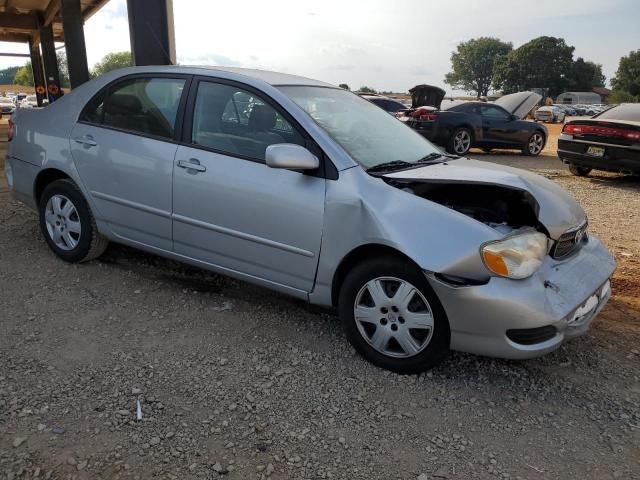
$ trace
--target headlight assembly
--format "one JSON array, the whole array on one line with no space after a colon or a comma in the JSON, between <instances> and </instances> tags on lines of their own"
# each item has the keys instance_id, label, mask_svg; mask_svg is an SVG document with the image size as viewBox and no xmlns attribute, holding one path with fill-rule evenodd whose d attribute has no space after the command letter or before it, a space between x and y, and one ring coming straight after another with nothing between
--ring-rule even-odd
<instances>
[{"instance_id":1,"label":"headlight assembly","mask_svg":"<svg viewBox=\"0 0 640 480\"><path fill-rule=\"evenodd\" d=\"M516 235L497 241L488 242L481 247L481 254L486 267L492 272L500 276L516 279L521 279L529 277L539 268L548 252L548 239L545 234L533 231Z\"/></svg>"}]
</instances>

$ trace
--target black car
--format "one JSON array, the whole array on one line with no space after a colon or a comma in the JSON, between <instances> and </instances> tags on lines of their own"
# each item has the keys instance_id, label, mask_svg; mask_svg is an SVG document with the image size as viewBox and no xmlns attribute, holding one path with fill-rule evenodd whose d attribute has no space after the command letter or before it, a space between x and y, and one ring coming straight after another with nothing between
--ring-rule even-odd
<instances>
[{"instance_id":1,"label":"black car","mask_svg":"<svg viewBox=\"0 0 640 480\"><path fill-rule=\"evenodd\" d=\"M572 174L582 176L588 175L592 169L633 174L640 174L640 104L620 104L588 119L573 120L565 124L558 141L558 156L564 163L568 164Z\"/></svg>"},{"instance_id":2,"label":"black car","mask_svg":"<svg viewBox=\"0 0 640 480\"><path fill-rule=\"evenodd\" d=\"M522 120L540 99L540 95L530 92L521 92L505 96L493 103L481 102L450 102L446 109L440 109L442 97L438 100L437 105L423 106L414 105L412 109L401 113L397 117L426 138L437 144L444 146L448 152L458 155L465 155L471 147L478 147L488 151L495 148L520 149L525 155L536 156L543 150L548 136L546 127L535 122ZM420 95L412 95L413 99Z\"/></svg>"},{"instance_id":3,"label":"black car","mask_svg":"<svg viewBox=\"0 0 640 480\"><path fill-rule=\"evenodd\" d=\"M406 110L407 106L398 101L388 97L380 95L368 94L362 93L358 93L361 97L367 100L391 114L394 115L401 111Z\"/></svg>"}]
</instances>

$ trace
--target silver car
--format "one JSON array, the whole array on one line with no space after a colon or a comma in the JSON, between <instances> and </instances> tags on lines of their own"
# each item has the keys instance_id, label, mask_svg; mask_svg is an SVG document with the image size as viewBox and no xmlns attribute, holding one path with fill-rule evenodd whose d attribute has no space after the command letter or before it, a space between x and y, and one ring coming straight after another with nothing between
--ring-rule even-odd
<instances>
[{"instance_id":1,"label":"silver car","mask_svg":"<svg viewBox=\"0 0 640 480\"><path fill-rule=\"evenodd\" d=\"M451 349L513 359L531 358L552 351L569 338L583 334L610 296L609 280L616 263L599 240L588 233L585 212L565 190L543 177L517 169L447 155L381 109L350 92L316 80L266 71L195 67L135 67L106 74L78 88L43 110L19 109L11 121L6 176L15 197L39 211L41 230L51 250L64 261L79 262L95 259L113 241L261 285L325 307L336 308L353 347L372 363L399 373L421 372L440 363Z\"/></svg>"}]
</instances>

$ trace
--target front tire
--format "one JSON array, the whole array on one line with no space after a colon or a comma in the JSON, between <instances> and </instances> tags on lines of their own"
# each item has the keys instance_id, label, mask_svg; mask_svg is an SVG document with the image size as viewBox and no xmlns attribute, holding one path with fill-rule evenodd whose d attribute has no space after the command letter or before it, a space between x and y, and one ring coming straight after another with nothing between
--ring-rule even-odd
<instances>
[{"instance_id":1,"label":"front tire","mask_svg":"<svg viewBox=\"0 0 640 480\"><path fill-rule=\"evenodd\" d=\"M457 155L462 156L467 154L471 147L473 142L473 138L472 133L468 128L463 127L455 130L451 136L449 140L446 148L448 152Z\"/></svg>"},{"instance_id":2,"label":"front tire","mask_svg":"<svg viewBox=\"0 0 640 480\"><path fill-rule=\"evenodd\" d=\"M63 179L52 182L45 188L39 202L40 227L47 243L52 251L60 258L68 262L75 263L88 261L99 257L106 249L108 245L108 240L98 232L95 220L87 202L77 186L70 179Z\"/></svg>"},{"instance_id":3,"label":"front tire","mask_svg":"<svg viewBox=\"0 0 640 480\"><path fill-rule=\"evenodd\" d=\"M536 131L530 136L522 150L522 153L527 156L538 156L542 151L544 147L545 143L545 136L542 132Z\"/></svg>"},{"instance_id":4,"label":"front tire","mask_svg":"<svg viewBox=\"0 0 640 480\"><path fill-rule=\"evenodd\" d=\"M569 164L569 172L576 176L588 176L592 169L588 167L585 167L572 164Z\"/></svg>"},{"instance_id":5,"label":"front tire","mask_svg":"<svg viewBox=\"0 0 640 480\"><path fill-rule=\"evenodd\" d=\"M401 374L416 374L432 368L442 362L448 354L450 342L450 329L445 311L423 272L410 262L393 257L384 257L357 265L346 277L340 290L338 311L348 339L357 352L374 365Z\"/></svg>"}]
</instances>

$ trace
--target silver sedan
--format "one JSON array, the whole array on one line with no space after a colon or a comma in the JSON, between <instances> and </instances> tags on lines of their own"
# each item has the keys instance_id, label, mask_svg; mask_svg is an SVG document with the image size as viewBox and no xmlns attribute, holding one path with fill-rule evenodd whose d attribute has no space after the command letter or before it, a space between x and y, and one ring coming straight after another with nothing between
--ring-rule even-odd
<instances>
[{"instance_id":1,"label":"silver sedan","mask_svg":"<svg viewBox=\"0 0 640 480\"><path fill-rule=\"evenodd\" d=\"M551 352L567 339L584 333L610 296L609 280L616 263L598 239L588 233L585 212L568 193L549 180L520 170L448 155L376 106L347 91L316 80L265 71L186 67L136 67L106 74L74 90L44 110L20 109L11 120L6 176L15 197L39 211L41 230L50 249L64 261L81 262L100 257L111 240L270 288L337 311L354 348L373 364L401 373L421 372L440 363L451 349L519 360Z\"/></svg>"}]
</instances>

